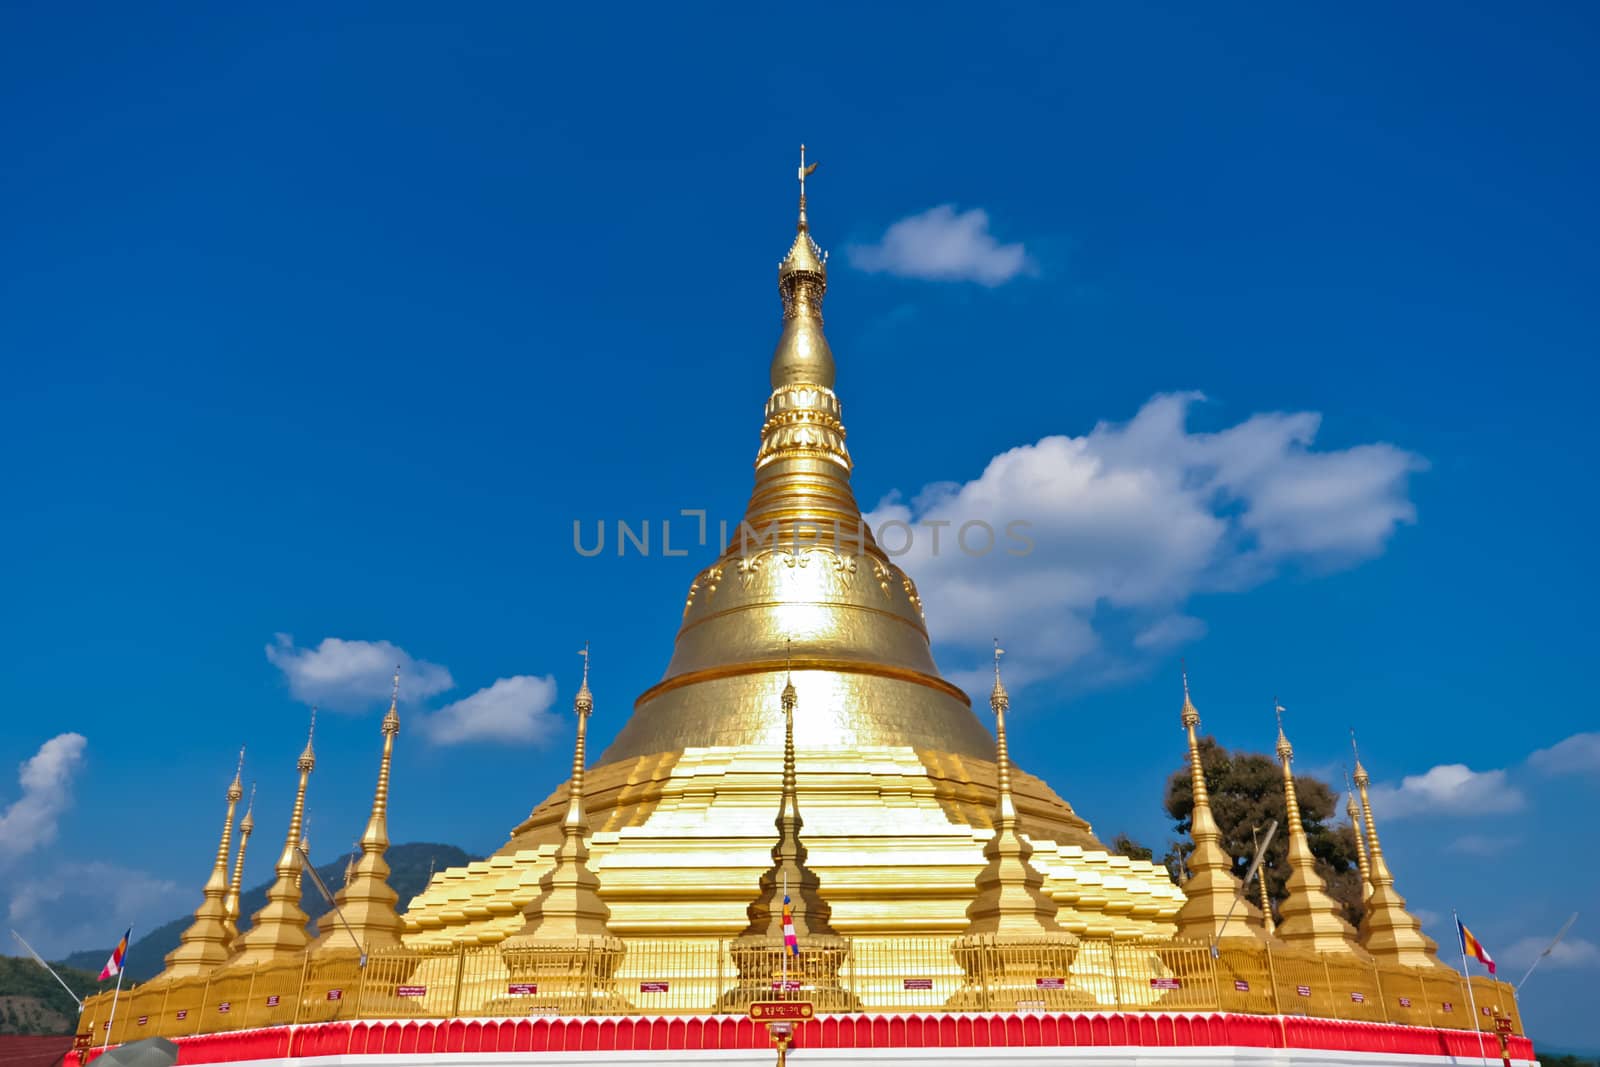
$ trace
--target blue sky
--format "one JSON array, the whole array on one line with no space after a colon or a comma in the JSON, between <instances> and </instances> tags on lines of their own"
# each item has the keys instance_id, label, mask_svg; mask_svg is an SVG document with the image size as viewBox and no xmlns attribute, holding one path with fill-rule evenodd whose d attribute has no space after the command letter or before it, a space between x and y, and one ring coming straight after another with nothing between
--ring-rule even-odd
<instances>
[{"instance_id":1,"label":"blue sky","mask_svg":"<svg viewBox=\"0 0 1600 1067\"><path fill-rule=\"evenodd\" d=\"M1399 884L1442 941L1454 906L1519 975L1535 942L1586 906L1567 948L1528 985L1523 1009L1544 1041L1589 1041L1577 1009L1600 974L1589 813L1600 776L1593 712L1592 403L1596 341L1595 14L1581 5L1188 9L1129 4L975 12L963 6L608 11L370 5L263 10L12 7L0 19L0 218L8 252L0 266L0 427L8 505L0 514L1 767L0 798L0 908L52 953L91 946L195 904L239 744L260 787L251 878L264 878L282 833L309 699L324 697L311 799L313 852L333 856L357 834L371 788L391 644L416 665L396 767L392 833L488 851L564 774L580 642L594 641L597 739L608 739L665 665L688 581L707 558L577 557L572 521L664 519L690 507L737 519L748 489L778 311L773 270L791 235L795 144L812 145L814 232L833 253L828 324L863 505L911 521L1024 510L1038 522L1040 550L1021 561L910 557L948 674L971 679L996 629L1011 650L1015 715L1029 761L1102 832L1165 841L1160 785L1179 757L1177 662L1185 656L1206 728L1230 746L1267 747L1277 694L1304 767L1337 775L1354 725L1385 803L1378 815Z\"/></svg>"}]
</instances>

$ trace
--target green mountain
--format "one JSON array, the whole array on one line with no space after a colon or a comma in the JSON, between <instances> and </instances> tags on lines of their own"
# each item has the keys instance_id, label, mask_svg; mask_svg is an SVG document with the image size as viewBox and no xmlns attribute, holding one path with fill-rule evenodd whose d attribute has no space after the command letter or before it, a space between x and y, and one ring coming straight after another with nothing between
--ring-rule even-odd
<instances>
[{"instance_id":1,"label":"green mountain","mask_svg":"<svg viewBox=\"0 0 1600 1067\"><path fill-rule=\"evenodd\" d=\"M48 973L32 958L0 956L0 1035L72 1034L78 1018L77 1004ZM87 995L97 989L96 976L99 970L87 971L57 965L57 970L70 987L80 995Z\"/></svg>"},{"instance_id":2,"label":"green mountain","mask_svg":"<svg viewBox=\"0 0 1600 1067\"><path fill-rule=\"evenodd\" d=\"M476 858L454 846L429 843L410 843L390 846L385 857L391 868L389 883L399 895L401 911L426 886L431 870L463 865ZM126 957L126 981L138 982L147 980L162 971L165 955L177 947L181 933L192 922L192 914L185 914L149 932L133 942ZM72 953L61 962L68 966L88 970L92 978L97 975L110 951L108 947ZM240 910L242 923L266 904L266 894L271 882L263 883L241 894ZM341 857L315 868L332 892L343 884L347 857ZM313 883L307 878L303 887L303 906L314 921L328 909ZM29 961L46 981L51 980L36 964ZM0 999L10 990L0 983ZM194 905L199 906L199 888L197 884Z\"/></svg>"}]
</instances>

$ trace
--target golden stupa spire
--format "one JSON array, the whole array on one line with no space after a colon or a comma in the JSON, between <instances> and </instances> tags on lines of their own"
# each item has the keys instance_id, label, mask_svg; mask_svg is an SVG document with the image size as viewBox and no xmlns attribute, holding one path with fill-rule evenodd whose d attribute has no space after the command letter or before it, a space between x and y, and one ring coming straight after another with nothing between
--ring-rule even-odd
<instances>
[{"instance_id":1,"label":"golden stupa spire","mask_svg":"<svg viewBox=\"0 0 1600 1067\"><path fill-rule=\"evenodd\" d=\"M1349 773L1345 772L1347 791L1346 813L1354 832L1363 902L1371 895L1372 888L1371 875L1361 819Z\"/></svg>"},{"instance_id":2,"label":"golden stupa spire","mask_svg":"<svg viewBox=\"0 0 1600 1067\"><path fill-rule=\"evenodd\" d=\"M1361 795L1361 810L1364 817L1370 869L1371 890L1360 926L1361 945L1380 961L1414 967L1441 968L1445 966L1436 956L1437 945L1422 932L1420 923L1406 909L1405 899L1395 889L1394 880L1384 857L1372 813L1369 794L1370 779L1356 751L1354 783ZM1355 735L1351 730L1351 741L1354 752Z\"/></svg>"},{"instance_id":3,"label":"golden stupa spire","mask_svg":"<svg viewBox=\"0 0 1600 1067\"><path fill-rule=\"evenodd\" d=\"M994 683L989 700L996 719L995 755L997 786L994 833L983 850L986 864L975 880L977 894L967 909L966 936L984 935L1005 938L1071 937L1057 922L1058 905L1043 889L1043 876L1029 861L1034 849L1019 831L1011 780L1011 767L1005 718L1010 699L1001 679L1000 658L1005 653L994 640Z\"/></svg>"},{"instance_id":4,"label":"golden stupa spire","mask_svg":"<svg viewBox=\"0 0 1600 1067\"><path fill-rule=\"evenodd\" d=\"M391 870L384 857L390 842L387 830L387 810L393 749L400 727L398 708L400 668L396 666L390 706L381 723L383 745L378 776L367 824L359 843L360 856L347 865L345 885L335 895L335 906L318 920L319 933L314 947L320 950L363 953L399 944L402 922L397 913L398 895L387 882Z\"/></svg>"},{"instance_id":5,"label":"golden stupa spire","mask_svg":"<svg viewBox=\"0 0 1600 1067\"><path fill-rule=\"evenodd\" d=\"M586 727L595 702L589 687L590 649L587 641L580 653L584 658L583 679L574 701L577 726L567 808L561 824L562 840L555 854L555 865L540 879L538 895L523 909L524 924L509 944L536 942L572 943L585 938L609 938L609 908L599 896L600 881L587 865L589 853L587 841L590 830L584 806L584 781L586 761Z\"/></svg>"},{"instance_id":6,"label":"golden stupa spire","mask_svg":"<svg viewBox=\"0 0 1600 1067\"><path fill-rule=\"evenodd\" d=\"M835 363L823 326L823 304L828 284L827 260L813 239L807 201L776 275L782 308L781 333L770 361L770 385L755 463L755 484L741 523L723 529L723 552L691 585L672 657L661 681L637 698L633 715L600 759L603 764L703 746L772 746L781 744L781 724L770 712L771 694L782 686L784 637L793 636L794 669L830 686L817 694L839 713L801 717L796 726L799 747L905 746L955 754L989 763L993 744L962 689L941 677L933 658L916 585L875 541L849 484L852 466L835 385ZM808 202L815 165L806 154L796 173ZM839 664L848 664L848 693L838 678ZM793 627L797 609L815 623Z\"/></svg>"},{"instance_id":7,"label":"golden stupa spire","mask_svg":"<svg viewBox=\"0 0 1600 1067\"><path fill-rule=\"evenodd\" d=\"M239 935L230 966L246 966L286 957L302 952L310 942L305 929L309 919L302 908L299 877L304 861L301 850L305 800L309 777L316 765L313 744L316 712L313 707L307 743L296 763L299 776L292 814L283 849L275 866L275 878L267 893L267 904L252 916L250 929Z\"/></svg>"},{"instance_id":8,"label":"golden stupa spire","mask_svg":"<svg viewBox=\"0 0 1600 1067\"><path fill-rule=\"evenodd\" d=\"M1211 809L1197 733L1200 722L1199 714L1191 699L1185 670L1183 674L1183 698L1181 722L1186 732L1192 785L1191 837L1195 845L1188 859L1189 877L1183 884L1186 901L1175 919L1180 937L1210 940L1225 936L1261 938L1263 932L1255 906L1242 898L1242 885L1232 871L1233 862L1221 846L1221 835Z\"/></svg>"},{"instance_id":9,"label":"golden stupa spire","mask_svg":"<svg viewBox=\"0 0 1600 1067\"><path fill-rule=\"evenodd\" d=\"M784 721L784 742L779 811L774 824L779 836L771 852L773 863L760 877L757 896L747 909L749 923L741 937L779 941L783 939L783 906L785 894L790 898L794 925L802 946L817 939L838 937L831 925L831 908L820 892L820 879L807 864L808 852L800 834L804 824L798 808L797 771L794 736L794 713L797 707L797 693L790 675L791 652L786 641L785 682L779 698Z\"/></svg>"},{"instance_id":10,"label":"golden stupa spire","mask_svg":"<svg viewBox=\"0 0 1600 1067\"><path fill-rule=\"evenodd\" d=\"M1265 856L1258 866L1256 874L1261 922L1265 934L1269 937L1275 936L1275 928L1267 882L1267 873ZM1253 844L1258 852L1260 845L1257 827L1253 826L1252 831Z\"/></svg>"},{"instance_id":11,"label":"golden stupa spire","mask_svg":"<svg viewBox=\"0 0 1600 1067\"><path fill-rule=\"evenodd\" d=\"M227 960L230 938L227 927L228 860L236 805L243 795L241 780L244 751L241 747L236 773L226 791L226 814L212 871L203 889L203 902L194 914L194 921L180 936L180 944L165 957L166 966L159 977L176 979L207 974Z\"/></svg>"},{"instance_id":12,"label":"golden stupa spire","mask_svg":"<svg viewBox=\"0 0 1600 1067\"><path fill-rule=\"evenodd\" d=\"M239 933L238 928L242 874L248 842L254 828L253 807L256 791L256 783L252 782L246 811L238 824L239 842L228 890L225 899L226 923L230 953Z\"/></svg>"},{"instance_id":13,"label":"golden stupa spire","mask_svg":"<svg viewBox=\"0 0 1600 1067\"><path fill-rule=\"evenodd\" d=\"M1326 892L1325 884L1316 870L1315 861L1303 824L1292 771L1293 749L1284 732L1282 722L1283 706L1275 701L1278 729L1276 751L1282 765L1288 827L1287 862L1289 869L1285 898L1280 906L1281 920L1277 925L1276 936L1291 946L1327 953L1365 955L1356 943L1355 931L1339 913L1339 906Z\"/></svg>"}]
</instances>

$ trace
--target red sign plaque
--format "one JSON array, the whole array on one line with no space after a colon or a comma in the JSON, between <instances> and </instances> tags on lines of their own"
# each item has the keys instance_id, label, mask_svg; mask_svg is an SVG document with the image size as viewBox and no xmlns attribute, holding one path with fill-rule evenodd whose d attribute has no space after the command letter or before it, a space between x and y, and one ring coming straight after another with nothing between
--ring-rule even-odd
<instances>
[{"instance_id":1,"label":"red sign plaque","mask_svg":"<svg viewBox=\"0 0 1600 1067\"><path fill-rule=\"evenodd\" d=\"M812 1018L814 1013L813 1003L806 1001L758 1001L750 1005L749 1014L752 1019L768 1021L779 1020L803 1020Z\"/></svg>"},{"instance_id":2,"label":"red sign plaque","mask_svg":"<svg viewBox=\"0 0 1600 1067\"><path fill-rule=\"evenodd\" d=\"M1175 990L1181 988L1182 982L1180 978L1174 977L1162 977L1149 979L1149 988L1163 990Z\"/></svg>"}]
</instances>

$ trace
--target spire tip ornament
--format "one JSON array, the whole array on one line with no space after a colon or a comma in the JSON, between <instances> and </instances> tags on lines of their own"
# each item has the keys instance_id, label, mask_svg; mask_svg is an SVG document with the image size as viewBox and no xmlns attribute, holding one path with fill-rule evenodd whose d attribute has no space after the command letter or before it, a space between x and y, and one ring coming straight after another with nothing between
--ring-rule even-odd
<instances>
[{"instance_id":1,"label":"spire tip ornament","mask_svg":"<svg viewBox=\"0 0 1600 1067\"><path fill-rule=\"evenodd\" d=\"M1179 719L1186 734L1191 781L1192 805L1190 820L1193 846L1188 862L1189 877L1182 883L1186 899L1176 918L1179 936L1213 941L1223 937L1260 939L1267 930L1254 904L1244 898L1243 885L1233 873L1233 860L1222 847L1222 835L1212 812L1197 730L1200 724L1200 715L1191 698L1185 665L1181 670L1183 696ZM1240 903L1244 910L1234 917Z\"/></svg>"}]
</instances>

